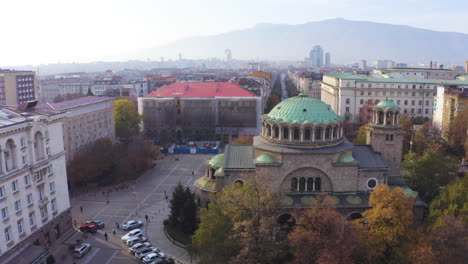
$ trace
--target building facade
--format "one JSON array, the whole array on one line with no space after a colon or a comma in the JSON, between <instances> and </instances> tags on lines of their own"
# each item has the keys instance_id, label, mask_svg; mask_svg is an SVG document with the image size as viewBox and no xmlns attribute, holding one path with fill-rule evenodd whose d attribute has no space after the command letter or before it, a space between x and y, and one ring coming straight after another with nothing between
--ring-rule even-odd
<instances>
[{"instance_id":1,"label":"building facade","mask_svg":"<svg viewBox=\"0 0 468 264\"><path fill-rule=\"evenodd\" d=\"M199 205L205 207L212 198L212 194L220 191L225 185L236 182L240 184L252 177L259 179L274 193L279 194L283 213L277 218L281 225L281 219L300 219L301 209L311 208L319 193L327 193L337 202L336 206L344 220L360 218L362 212L369 208L368 202L371 191L378 185L399 182L398 186L404 189L407 194L417 198L416 193L395 179L401 179L402 140L403 136L398 120L401 109L390 101L384 100L374 107L374 117L368 132L367 145L354 145L343 136L343 118L335 113L328 105L315 98L301 94L281 102L269 113L261 116L262 130L260 135L254 138L254 145L228 145L223 153L214 157L206 163L205 175L195 182L195 188ZM417 200L415 210L418 220L422 219L425 205L421 200Z\"/></svg>"},{"instance_id":2,"label":"building facade","mask_svg":"<svg viewBox=\"0 0 468 264\"><path fill-rule=\"evenodd\" d=\"M4 70L0 69L0 105L6 105L17 106L23 103L36 100L38 98L37 94L38 94L36 83L36 76L35 72L31 71L24 71Z\"/></svg>"},{"instance_id":3,"label":"building facade","mask_svg":"<svg viewBox=\"0 0 468 264\"><path fill-rule=\"evenodd\" d=\"M311 66L316 67L318 68L323 66L324 54L324 52L321 46L317 45L313 47L309 54L309 58L311 63Z\"/></svg>"},{"instance_id":4,"label":"building facade","mask_svg":"<svg viewBox=\"0 0 468 264\"><path fill-rule=\"evenodd\" d=\"M0 224L0 263L30 263L24 259L34 259L43 255L45 248L50 246L72 227L65 160L65 154L63 140L63 123L66 119L66 113L50 113L33 110L33 106L28 109L19 109L11 107L1 107L0 112L0 145L2 150L0 160L0 216L2 220ZM29 247L42 248L42 250L29 250ZM39 256L31 256L35 254Z\"/></svg>"},{"instance_id":5,"label":"building facade","mask_svg":"<svg viewBox=\"0 0 468 264\"><path fill-rule=\"evenodd\" d=\"M230 142L231 139L242 135L256 135L260 130L260 123L258 118L262 112L262 104L261 97L256 96L238 85L233 83L225 82L182 82L163 87L142 98L138 98L139 113L143 115L143 130L146 135L156 141L164 143L171 142L184 143L190 141L203 141L222 140Z\"/></svg>"},{"instance_id":6,"label":"building facade","mask_svg":"<svg viewBox=\"0 0 468 264\"><path fill-rule=\"evenodd\" d=\"M88 96L57 103L42 103L35 108L51 111L68 113L68 117L64 124L64 142L66 153L66 159L68 163L73 158L74 154L84 146L100 138L108 138L115 141L115 129L114 106L113 102L115 98L107 97Z\"/></svg>"},{"instance_id":7,"label":"building facade","mask_svg":"<svg viewBox=\"0 0 468 264\"><path fill-rule=\"evenodd\" d=\"M449 137L448 133L450 129L452 122L457 116L462 115L466 116L467 119L468 117L467 111L468 107L468 88L465 90L461 89L456 85L439 85L437 88L437 95L434 99L434 112L433 125L439 129L441 133L441 136L443 139L448 141Z\"/></svg>"},{"instance_id":8,"label":"building facade","mask_svg":"<svg viewBox=\"0 0 468 264\"><path fill-rule=\"evenodd\" d=\"M461 73L448 69L423 68L387 68L374 70L371 72L378 77L387 78L392 78L421 79L433 79L454 80Z\"/></svg>"},{"instance_id":9,"label":"building facade","mask_svg":"<svg viewBox=\"0 0 468 264\"><path fill-rule=\"evenodd\" d=\"M366 105L373 105L387 98L392 101L401 108L401 114L411 116L423 116L432 119L433 111L433 102L436 95L438 85L443 83L457 85L463 89L468 88L468 81L462 80L422 79L398 78L386 78L374 77L367 75L341 72L339 73L331 73L324 75L321 87L321 100L330 105L334 111L352 121L359 122L359 112L361 108Z\"/></svg>"}]
</instances>

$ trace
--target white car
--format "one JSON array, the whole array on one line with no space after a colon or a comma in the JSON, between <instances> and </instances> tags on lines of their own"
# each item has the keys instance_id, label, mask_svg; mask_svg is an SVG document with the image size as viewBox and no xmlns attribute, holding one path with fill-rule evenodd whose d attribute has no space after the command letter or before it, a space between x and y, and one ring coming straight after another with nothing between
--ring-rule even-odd
<instances>
[{"instance_id":1,"label":"white car","mask_svg":"<svg viewBox=\"0 0 468 264\"><path fill-rule=\"evenodd\" d=\"M142 251L135 254L135 258L136 257L139 259L141 259L150 254L154 253L158 253L160 251L156 248L149 248L142 250Z\"/></svg>"},{"instance_id":2,"label":"white car","mask_svg":"<svg viewBox=\"0 0 468 264\"><path fill-rule=\"evenodd\" d=\"M157 253L151 253L142 258L143 263L148 264L149 264L154 261L158 259L161 259L160 255Z\"/></svg>"},{"instance_id":3,"label":"white car","mask_svg":"<svg viewBox=\"0 0 468 264\"><path fill-rule=\"evenodd\" d=\"M129 251L132 253L134 253L138 251L143 248L147 248L151 247L151 243L147 242L142 242L144 243L138 243L129 248Z\"/></svg>"},{"instance_id":4,"label":"white car","mask_svg":"<svg viewBox=\"0 0 468 264\"><path fill-rule=\"evenodd\" d=\"M130 247L138 243L146 242L148 239L142 235L138 235L138 236L131 237L127 240L126 244Z\"/></svg>"},{"instance_id":5,"label":"white car","mask_svg":"<svg viewBox=\"0 0 468 264\"><path fill-rule=\"evenodd\" d=\"M126 243L130 237L138 236L139 235L143 235L142 231L139 229L135 229L129 232L121 238L122 241Z\"/></svg>"},{"instance_id":6,"label":"white car","mask_svg":"<svg viewBox=\"0 0 468 264\"><path fill-rule=\"evenodd\" d=\"M122 224L123 231L124 230L131 230L143 226L143 222L138 220L129 220Z\"/></svg>"},{"instance_id":7,"label":"white car","mask_svg":"<svg viewBox=\"0 0 468 264\"><path fill-rule=\"evenodd\" d=\"M74 248L73 253L74 257L79 258L83 257L86 253L90 251L91 247L91 244L87 243L84 243Z\"/></svg>"}]
</instances>

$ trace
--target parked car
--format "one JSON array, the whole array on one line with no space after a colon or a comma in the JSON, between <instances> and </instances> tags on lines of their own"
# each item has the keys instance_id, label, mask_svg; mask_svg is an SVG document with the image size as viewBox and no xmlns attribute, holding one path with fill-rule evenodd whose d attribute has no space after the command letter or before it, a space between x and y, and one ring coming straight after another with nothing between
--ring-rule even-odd
<instances>
[{"instance_id":1,"label":"parked car","mask_svg":"<svg viewBox=\"0 0 468 264\"><path fill-rule=\"evenodd\" d=\"M164 264L165 262L165 260L160 258L157 258L157 259L150 263L151 264Z\"/></svg>"},{"instance_id":2,"label":"parked car","mask_svg":"<svg viewBox=\"0 0 468 264\"><path fill-rule=\"evenodd\" d=\"M132 237L140 235L143 235L142 231L139 229L135 229L129 232L121 238L122 241L126 243L129 238Z\"/></svg>"},{"instance_id":3,"label":"parked car","mask_svg":"<svg viewBox=\"0 0 468 264\"><path fill-rule=\"evenodd\" d=\"M124 230L131 230L143 226L143 222L138 220L129 220L122 224L123 231Z\"/></svg>"},{"instance_id":4,"label":"parked car","mask_svg":"<svg viewBox=\"0 0 468 264\"><path fill-rule=\"evenodd\" d=\"M170 258L166 258L162 263L163 264L175 264L175 263L174 259Z\"/></svg>"},{"instance_id":5,"label":"parked car","mask_svg":"<svg viewBox=\"0 0 468 264\"><path fill-rule=\"evenodd\" d=\"M153 262L158 259L159 259L163 260L162 259L158 253L151 253L142 258L142 262L146 264L149 264Z\"/></svg>"},{"instance_id":6,"label":"parked car","mask_svg":"<svg viewBox=\"0 0 468 264\"><path fill-rule=\"evenodd\" d=\"M148 255L152 253L158 253L158 249L156 248L148 248L144 250L143 250L140 252L135 254L135 258L136 257L139 259L141 259Z\"/></svg>"},{"instance_id":7,"label":"parked car","mask_svg":"<svg viewBox=\"0 0 468 264\"><path fill-rule=\"evenodd\" d=\"M139 236L134 236L129 238L126 243L129 247L130 247L138 243L140 243L148 241L148 240L145 236L141 235L137 235Z\"/></svg>"},{"instance_id":8,"label":"parked car","mask_svg":"<svg viewBox=\"0 0 468 264\"><path fill-rule=\"evenodd\" d=\"M99 230L100 229L104 228L105 224L103 221L96 219L92 219L94 220L89 220L84 223L87 223L92 224L96 226Z\"/></svg>"},{"instance_id":9,"label":"parked car","mask_svg":"<svg viewBox=\"0 0 468 264\"><path fill-rule=\"evenodd\" d=\"M82 232L95 233L97 232L97 228L94 224L84 223L86 224L82 224L79 228L79 230Z\"/></svg>"},{"instance_id":10,"label":"parked car","mask_svg":"<svg viewBox=\"0 0 468 264\"><path fill-rule=\"evenodd\" d=\"M83 243L79 245L73 250L73 253L74 257L79 258L83 257L86 253L90 251L91 247L91 244L87 243Z\"/></svg>"},{"instance_id":11,"label":"parked car","mask_svg":"<svg viewBox=\"0 0 468 264\"><path fill-rule=\"evenodd\" d=\"M135 253L141 249L147 248L151 247L151 243L147 242L142 242L144 243L138 243L129 248L129 250L131 253Z\"/></svg>"}]
</instances>

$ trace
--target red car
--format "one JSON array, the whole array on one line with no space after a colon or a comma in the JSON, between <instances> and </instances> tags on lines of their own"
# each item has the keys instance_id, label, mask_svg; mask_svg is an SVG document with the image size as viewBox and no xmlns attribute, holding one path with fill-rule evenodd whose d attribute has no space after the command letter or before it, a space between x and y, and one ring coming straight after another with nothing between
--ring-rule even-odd
<instances>
[{"instance_id":1,"label":"red car","mask_svg":"<svg viewBox=\"0 0 468 264\"><path fill-rule=\"evenodd\" d=\"M97 228L94 224L86 223L84 224L82 224L79 228L80 231L85 232L91 233L95 233L97 232Z\"/></svg>"}]
</instances>

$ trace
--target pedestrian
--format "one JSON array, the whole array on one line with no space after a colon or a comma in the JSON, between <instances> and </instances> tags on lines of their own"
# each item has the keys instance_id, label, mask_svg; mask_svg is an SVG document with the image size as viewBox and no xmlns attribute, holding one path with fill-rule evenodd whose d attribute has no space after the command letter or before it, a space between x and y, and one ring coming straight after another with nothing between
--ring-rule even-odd
<instances>
[{"instance_id":1,"label":"pedestrian","mask_svg":"<svg viewBox=\"0 0 468 264\"><path fill-rule=\"evenodd\" d=\"M114 230L113 228L113 234L115 237L116 232L115 228Z\"/></svg>"},{"instance_id":2,"label":"pedestrian","mask_svg":"<svg viewBox=\"0 0 468 264\"><path fill-rule=\"evenodd\" d=\"M107 197L107 204L109 204L109 199Z\"/></svg>"},{"instance_id":3,"label":"pedestrian","mask_svg":"<svg viewBox=\"0 0 468 264\"><path fill-rule=\"evenodd\" d=\"M119 225L117 221L115 224L115 225L117 229L119 229Z\"/></svg>"},{"instance_id":4,"label":"pedestrian","mask_svg":"<svg viewBox=\"0 0 468 264\"><path fill-rule=\"evenodd\" d=\"M194 177L194 171L192 171L192 177Z\"/></svg>"},{"instance_id":5,"label":"pedestrian","mask_svg":"<svg viewBox=\"0 0 468 264\"><path fill-rule=\"evenodd\" d=\"M105 231L104 235L106 242L108 240L108 236L106 232Z\"/></svg>"},{"instance_id":6,"label":"pedestrian","mask_svg":"<svg viewBox=\"0 0 468 264\"><path fill-rule=\"evenodd\" d=\"M84 207L80 206L80 212L83 213L83 208Z\"/></svg>"},{"instance_id":7,"label":"pedestrian","mask_svg":"<svg viewBox=\"0 0 468 264\"><path fill-rule=\"evenodd\" d=\"M77 223L75 218L74 221L74 226L77 227Z\"/></svg>"},{"instance_id":8,"label":"pedestrian","mask_svg":"<svg viewBox=\"0 0 468 264\"><path fill-rule=\"evenodd\" d=\"M145 218L148 223L149 218L148 215L145 215Z\"/></svg>"}]
</instances>

